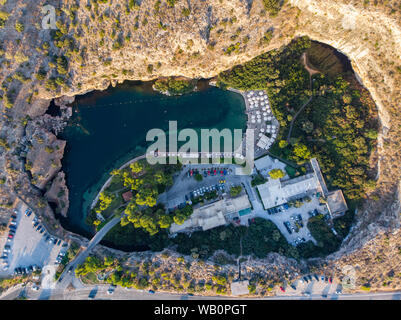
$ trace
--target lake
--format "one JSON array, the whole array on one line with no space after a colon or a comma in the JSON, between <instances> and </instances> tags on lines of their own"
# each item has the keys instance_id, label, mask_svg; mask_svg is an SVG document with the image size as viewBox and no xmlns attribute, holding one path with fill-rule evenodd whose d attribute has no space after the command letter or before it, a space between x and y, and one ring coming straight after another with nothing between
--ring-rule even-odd
<instances>
[{"instance_id":1,"label":"lake","mask_svg":"<svg viewBox=\"0 0 401 320\"><path fill-rule=\"evenodd\" d=\"M206 81L200 81L198 85L198 91L181 96L169 97L153 91L151 82L144 83L127 81L115 87L111 87L104 91L96 91L77 97L73 105L73 113L69 125L59 137L67 141L64 157L62 162L70 194L70 205L67 219L61 218L62 226L69 230L89 237L94 231L85 224L85 218L91 203L103 184L107 179L111 170L120 166L132 158L145 153L146 149L152 142L146 142L146 134L149 129L158 128L167 131L169 121L178 121L178 129L188 128L199 129L246 129L245 104L241 95L209 86Z\"/></svg>"}]
</instances>

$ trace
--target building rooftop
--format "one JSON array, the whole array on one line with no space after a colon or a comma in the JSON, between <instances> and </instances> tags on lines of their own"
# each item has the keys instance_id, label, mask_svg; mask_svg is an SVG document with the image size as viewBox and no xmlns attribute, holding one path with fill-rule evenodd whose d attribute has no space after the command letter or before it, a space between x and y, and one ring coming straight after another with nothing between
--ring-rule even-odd
<instances>
[{"instance_id":1,"label":"building rooftop","mask_svg":"<svg viewBox=\"0 0 401 320\"><path fill-rule=\"evenodd\" d=\"M327 197L328 193L329 193L324 179L321 172L320 167L316 158L312 158L310 161L312 167L316 177L318 180L324 197Z\"/></svg>"},{"instance_id":2,"label":"building rooftop","mask_svg":"<svg viewBox=\"0 0 401 320\"><path fill-rule=\"evenodd\" d=\"M236 296L249 294L249 290L248 285L249 287L249 282L248 280L245 280L241 281L236 281L231 283L231 292L233 296Z\"/></svg>"},{"instance_id":3,"label":"building rooftop","mask_svg":"<svg viewBox=\"0 0 401 320\"><path fill-rule=\"evenodd\" d=\"M132 192L130 191L128 191L122 194L122 196L124 201L127 202L131 200L133 196Z\"/></svg>"},{"instance_id":4,"label":"building rooftop","mask_svg":"<svg viewBox=\"0 0 401 320\"><path fill-rule=\"evenodd\" d=\"M319 185L317 180L314 174L307 174L307 175L284 181L280 181L280 179L273 179L269 178L268 182L262 185L257 186L260 195L265 209L277 206L285 203L295 198L304 196L308 193L315 192Z\"/></svg>"},{"instance_id":5,"label":"building rooftop","mask_svg":"<svg viewBox=\"0 0 401 320\"><path fill-rule=\"evenodd\" d=\"M254 162L255 166L256 169L263 175L268 176L268 172L273 169L279 169L285 172L285 168L286 164L278 160L267 155L259 159Z\"/></svg>"},{"instance_id":6,"label":"building rooftop","mask_svg":"<svg viewBox=\"0 0 401 320\"><path fill-rule=\"evenodd\" d=\"M226 198L209 204L201 207L195 208L190 218L185 221L182 225L172 224L170 230L171 233L180 232L200 227L203 231L207 230L223 225L227 223L225 216L226 215L246 209L251 207L248 197L245 193L244 195L234 198Z\"/></svg>"},{"instance_id":7,"label":"building rooftop","mask_svg":"<svg viewBox=\"0 0 401 320\"><path fill-rule=\"evenodd\" d=\"M341 190L336 190L329 193L326 200L327 202L327 206L331 215L341 214L348 210L348 208L342 192Z\"/></svg>"}]
</instances>

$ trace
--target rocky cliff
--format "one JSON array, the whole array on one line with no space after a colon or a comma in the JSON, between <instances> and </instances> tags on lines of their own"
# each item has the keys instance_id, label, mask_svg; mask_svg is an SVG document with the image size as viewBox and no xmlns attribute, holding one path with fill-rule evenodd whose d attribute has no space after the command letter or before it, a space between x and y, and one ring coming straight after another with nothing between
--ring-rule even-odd
<instances>
[{"instance_id":1,"label":"rocky cliff","mask_svg":"<svg viewBox=\"0 0 401 320\"><path fill-rule=\"evenodd\" d=\"M0 200L12 201L17 197L23 198L36 208L44 207L41 190L58 172L64 143L55 139L36 118L43 116L51 99L55 97L69 97L96 89L105 89L108 85L127 80L147 80L167 76L183 76L191 78L212 77L236 64L244 62L264 52L284 45L296 36L307 35L312 39L329 44L348 56L360 80L371 93L379 109L382 131L379 136L379 166L378 187L358 212L356 225L338 253L331 258L336 259L362 246L376 235L399 228L401 173L401 117L400 112L401 90L401 1L391 0L362 1L358 0L286 0L276 16L274 10L265 7L262 0L178 0L174 1L156 0L91 0L87 1L71 0L24 0L19 2L0 0L0 37L2 45L0 52L1 70L2 119L0 127L1 146L0 167L6 182L0 186ZM42 29L43 16L42 8L46 3L54 6L56 30ZM47 137L42 144L38 143L36 131ZM58 149L56 153L48 151Z\"/></svg>"}]
</instances>

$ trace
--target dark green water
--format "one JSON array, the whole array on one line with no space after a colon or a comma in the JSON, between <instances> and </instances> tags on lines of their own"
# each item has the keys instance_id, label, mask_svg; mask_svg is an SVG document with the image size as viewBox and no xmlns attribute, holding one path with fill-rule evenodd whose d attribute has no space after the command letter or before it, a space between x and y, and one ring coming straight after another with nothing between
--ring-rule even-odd
<instances>
[{"instance_id":1,"label":"dark green water","mask_svg":"<svg viewBox=\"0 0 401 320\"><path fill-rule=\"evenodd\" d=\"M200 91L177 97L168 97L154 92L151 88L151 83L140 83L126 82L114 88L110 88L102 92L99 91L76 97L73 107L74 113L70 123L61 136L67 143L66 149L63 161L63 169L67 175L67 184L70 194L70 206L67 219L61 221L64 227L74 232L87 236L93 232L84 222L89 207L95 196L109 176L109 172L134 157L143 154L151 142L146 142L146 134L148 130L155 128L168 129L168 121L178 121L178 129L189 128L198 129L202 128L209 129L214 128L245 129L246 125L245 105L241 95L211 87L200 82Z\"/></svg>"}]
</instances>

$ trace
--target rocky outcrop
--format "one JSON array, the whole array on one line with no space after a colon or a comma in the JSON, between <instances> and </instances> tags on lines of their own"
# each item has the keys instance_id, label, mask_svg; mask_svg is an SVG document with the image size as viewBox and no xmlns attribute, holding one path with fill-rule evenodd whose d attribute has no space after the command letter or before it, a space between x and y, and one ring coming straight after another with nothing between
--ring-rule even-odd
<instances>
[{"instance_id":1,"label":"rocky outcrop","mask_svg":"<svg viewBox=\"0 0 401 320\"><path fill-rule=\"evenodd\" d=\"M383 130L379 136L378 155L379 165L378 187L367 199L365 206L358 211L357 223L339 252L331 258L336 259L361 247L376 235L399 228L401 165L401 117L399 101L401 101L401 14L398 1L322 0L288 0L276 17L270 17L261 0L233 0L177 1L174 7L170 7L162 0L158 9L155 0L137 1L137 6L128 9L126 1L114 0L104 4L88 1L65 0L58 2L43 0L28 0L17 4L9 0L0 9L10 14L0 35L2 45L1 58L2 106L3 117L0 126L0 135L11 147L0 154L0 172L5 173L7 180L1 187L0 197L13 201L17 197L34 199L32 206L39 204L40 196L30 182L42 189L59 170L65 142L60 141L44 127L38 128L33 124L45 111L50 99L57 97L71 97L96 89L103 89L125 80L150 80L158 77L183 76L190 78L212 77L236 64L242 63L264 52L284 45L297 36L307 35L311 38L331 45L347 55L363 84L371 93L378 107ZM42 5L53 3L56 8L57 32L41 29ZM32 181L25 171L24 152L19 148L24 141L32 144L26 155L28 167L33 176ZM17 21L24 26L24 31L18 32L15 27ZM269 30L274 32L269 42L264 37ZM36 134L44 139L42 144L35 138ZM52 148L53 152L46 152L46 146Z\"/></svg>"},{"instance_id":2,"label":"rocky outcrop","mask_svg":"<svg viewBox=\"0 0 401 320\"><path fill-rule=\"evenodd\" d=\"M58 140L55 135L47 131L41 127L36 126L35 122L30 122L27 127L26 131L29 138L30 147L27 153L25 167L32 175L31 183L40 189L43 189L48 182L52 179L61 168L61 159L62 159L66 142L61 140Z\"/></svg>"}]
</instances>

